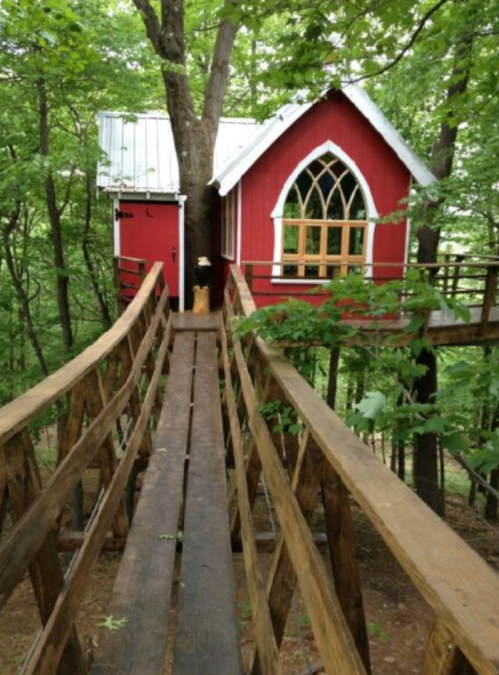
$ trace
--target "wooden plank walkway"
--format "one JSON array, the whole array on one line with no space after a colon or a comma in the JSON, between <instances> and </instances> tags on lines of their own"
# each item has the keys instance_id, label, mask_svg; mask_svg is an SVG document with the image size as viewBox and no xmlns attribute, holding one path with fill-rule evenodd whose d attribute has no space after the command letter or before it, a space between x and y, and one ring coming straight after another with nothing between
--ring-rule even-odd
<instances>
[{"instance_id":1,"label":"wooden plank walkway","mask_svg":"<svg viewBox=\"0 0 499 675\"><path fill-rule=\"evenodd\" d=\"M180 581L177 633L174 644L173 675L237 675L242 672L238 635L238 630L226 494L225 463L215 338L215 333L198 334L190 456L184 524L184 535Z\"/></svg>"},{"instance_id":2,"label":"wooden plank walkway","mask_svg":"<svg viewBox=\"0 0 499 675\"><path fill-rule=\"evenodd\" d=\"M242 674L226 494L224 450L217 363L215 320L201 324L193 317L184 319L177 328L166 393L154 444L155 448L146 472L138 505L115 586L112 602L107 614L115 620L125 619L121 628L104 632L90 675L163 675L166 655L168 627L178 529L183 529L178 621L174 645L173 672L177 675L237 675ZM182 495L184 483L184 466L188 466L186 495ZM184 524L179 526L179 518L184 497Z\"/></svg>"}]
</instances>

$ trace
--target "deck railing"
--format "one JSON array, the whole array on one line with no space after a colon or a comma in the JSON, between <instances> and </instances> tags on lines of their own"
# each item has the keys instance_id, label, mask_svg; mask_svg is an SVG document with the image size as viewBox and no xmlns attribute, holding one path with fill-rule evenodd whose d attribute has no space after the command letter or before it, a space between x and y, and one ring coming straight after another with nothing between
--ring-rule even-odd
<instances>
[{"instance_id":1,"label":"deck railing","mask_svg":"<svg viewBox=\"0 0 499 675\"><path fill-rule=\"evenodd\" d=\"M41 619L41 630L21 672L31 675L72 675L85 673L81 646L75 628L75 618L93 567L110 531L117 540L125 540L133 510L134 474L147 463L150 452L150 422L159 411L161 403L158 388L170 339L168 290L163 280L162 265L156 262L145 279L144 262L127 260L127 271L136 270L135 297L111 329L81 354L45 380L0 410L0 535L8 513L12 521L0 541L0 610L29 571ZM56 422L58 439L56 468L50 474L38 457L35 421L51 416ZM58 555L58 543L69 545L80 548L65 575ZM69 502L73 512L73 528L63 533ZM84 495L86 508L92 499L91 515L82 522L81 513Z\"/></svg>"},{"instance_id":2,"label":"deck railing","mask_svg":"<svg viewBox=\"0 0 499 675\"><path fill-rule=\"evenodd\" d=\"M251 334L241 342L233 332L233 317L250 315L256 308L250 290L238 266L232 266L225 294L224 314L232 344L222 337L226 384L225 401L230 430L230 448L234 456L238 498L233 524L233 537L241 533L255 626L256 644L251 673L280 673L279 650L296 582L300 589L327 675L364 675L371 670L349 494L355 500L433 611L434 622L426 647L421 675L496 675L499 671L499 576L401 481L373 455L302 378L280 351ZM258 482L263 473L281 529L267 583L262 580L252 522L252 509ZM332 581L315 547L309 524L321 483L328 544L332 565ZM275 430L279 412L264 415L266 403L279 403L303 430L297 435Z\"/></svg>"},{"instance_id":3,"label":"deck railing","mask_svg":"<svg viewBox=\"0 0 499 675\"><path fill-rule=\"evenodd\" d=\"M311 264L311 267L321 270L320 274L304 278L283 274L283 267L296 268L304 263L287 262L278 264L267 261L244 261L242 267L247 283L254 296L280 297L298 296L302 297L306 295L303 284L316 285L341 277L340 270L345 267L353 273L363 273L367 279L377 282L404 279L408 269L415 269L425 273L428 279L447 296L471 299L475 304L486 305L485 299L491 297L497 292L497 280L499 269L499 258L474 255L457 255L453 257L447 254L441 262L423 264L411 262L407 264L390 262L366 263L361 264L357 262L347 263L324 262ZM263 289L271 281L276 282L271 291ZM285 285L285 291L280 290L281 283Z\"/></svg>"}]
</instances>

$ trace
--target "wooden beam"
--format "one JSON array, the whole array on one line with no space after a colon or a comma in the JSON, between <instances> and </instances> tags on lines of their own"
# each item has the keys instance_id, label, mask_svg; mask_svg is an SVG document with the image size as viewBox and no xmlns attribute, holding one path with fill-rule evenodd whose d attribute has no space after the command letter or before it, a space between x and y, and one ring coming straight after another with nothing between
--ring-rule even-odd
<instances>
[{"instance_id":1,"label":"wooden beam","mask_svg":"<svg viewBox=\"0 0 499 675\"><path fill-rule=\"evenodd\" d=\"M425 653L425 658L422 673L421 675L476 675L476 671L471 666L462 653L457 647L452 635L446 628L441 620L437 619L431 631Z\"/></svg>"},{"instance_id":2,"label":"wooden beam","mask_svg":"<svg viewBox=\"0 0 499 675\"><path fill-rule=\"evenodd\" d=\"M9 494L15 521L19 521L41 492L41 484L32 443L27 428L9 440L5 447L5 457ZM64 584L64 576L56 548L54 533L50 532L29 567L30 576L42 624L46 626ZM74 627L69 633L69 642L62 652L60 662L56 664L52 672L57 672L58 675L84 675L84 670L80 645Z\"/></svg>"},{"instance_id":3,"label":"wooden beam","mask_svg":"<svg viewBox=\"0 0 499 675\"><path fill-rule=\"evenodd\" d=\"M147 336L142 343L134 363L133 369L124 385L90 426L84 436L80 438L74 447L70 457L66 458L51 478L43 492L22 519L13 529L6 540L0 548L0 608L4 605L13 589L25 572L29 563L48 534L56 525L58 517L75 486L81 478L82 473L97 451L106 435L110 432L117 418L123 411L137 384L147 352L154 338L155 323L161 319L159 313L150 328Z\"/></svg>"},{"instance_id":4,"label":"wooden beam","mask_svg":"<svg viewBox=\"0 0 499 675\"><path fill-rule=\"evenodd\" d=\"M236 467L235 472L237 484L238 498L242 535L243 551L247 576L248 589L250 598L258 657L258 661L261 665L261 671L267 675L279 675L281 672L278 647L276 641L262 574L259 564L257 551L253 528L249 495L244 462L243 443L232 383L225 330L221 334L222 344L222 353L224 365L227 408L231 432Z\"/></svg>"},{"instance_id":5,"label":"wooden beam","mask_svg":"<svg viewBox=\"0 0 499 675\"><path fill-rule=\"evenodd\" d=\"M126 483L140 445L141 438L147 426L151 409L154 403L157 388L161 374L162 361L168 346L168 338L166 334L161 347L155 375L149 387L140 416L133 431L124 456L121 461L109 487L105 494L96 517L91 524L84 544L75 562L67 574L66 582L48 622L43 631L26 665L25 675L51 675L58 663L73 626L78 608L85 592L87 583L123 494Z\"/></svg>"},{"instance_id":6,"label":"wooden beam","mask_svg":"<svg viewBox=\"0 0 499 675\"><path fill-rule=\"evenodd\" d=\"M328 675L340 672L344 675L360 674L365 675L366 671L357 652L351 635L321 559L314 545L311 534L298 504L293 494L281 462L272 442L269 431L258 409L258 402L255 395L240 344L234 340L234 346L244 395L253 433L256 441L266 479L298 581L310 618L316 641Z\"/></svg>"},{"instance_id":7,"label":"wooden beam","mask_svg":"<svg viewBox=\"0 0 499 675\"><path fill-rule=\"evenodd\" d=\"M43 411L66 393L99 362L106 358L123 339L140 316L144 304L151 293L155 292L158 278L162 271L162 263L154 263L147 278L125 313L117 320L113 327L77 357L24 394L5 406L0 411L0 446L34 419ZM163 308L167 300L166 290L160 301Z\"/></svg>"},{"instance_id":8,"label":"wooden beam","mask_svg":"<svg viewBox=\"0 0 499 675\"><path fill-rule=\"evenodd\" d=\"M329 463L325 462L322 483L322 495L326 524L326 529L334 583L337 595L358 650L367 672L371 672L369 649L369 641L365 616L356 547L354 529L348 494L342 481Z\"/></svg>"},{"instance_id":9,"label":"wooden beam","mask_svg":"<svg viewBox=\"0 0 499 675\"><path fill-rule=\"evenodd\" d=\"M113 597L107 613L117 618L126 618L126 624L118 631L107 631L102 637L90 675L157 675L163 672L166 651L170 600L173 582L178 523L183 493L184 471L189 429L194 356L194 334L177 338L171 363L171 371L155 438L154 449L146 472L136 513L113 591Z\"/></svg>"},{"instance_id":10,"label":"wooden beam","mask_svg":"<svg viewBox=\"0 0 499 675\"><path fill-rule=\"evenodd\" d=\"M104 410L106 402L104 391L100 375L98 370L93 370L87 376L85 380L86 390L86 398L88 414L92 419L96 419ZM116 471L118 464L115 448L115 443L111 432L105 436L99 451L99 460L101 480L104 488L108 488L112 481L113 476ZM125 510L123 498L117 508L113 523L113 533L115 537L119 537L126 538L128 531L128 522Z\"/></svg>"},{"instance_id":11,"label":"wooden beam","mask_svg":"<svg viewBox=\"0 0 499 675\"><path fill-rule=\"evenodd\" d=\"M277 544L267 582L267 593L269 600L273 629L278 646L281 644L290 608L296 585L296 576L291 558L287 548L284 537L280 536ZM299 451L291 486L305 519L309 521L315 509L322 472L323 458L322 453L306 430ZM258 675L265 672L259 658L254 659L252 671L253 675Z\"/></svg>"}]
</instances>

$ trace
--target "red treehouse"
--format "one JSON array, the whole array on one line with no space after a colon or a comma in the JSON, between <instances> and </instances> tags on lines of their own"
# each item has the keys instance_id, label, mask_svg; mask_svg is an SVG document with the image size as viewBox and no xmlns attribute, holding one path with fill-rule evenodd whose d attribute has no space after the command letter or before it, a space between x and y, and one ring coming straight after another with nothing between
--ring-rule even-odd
<instances>
[{"instance_id":1,"label":"red treehouse","mask_svg":"<svg viewBox=\"0 0 499 675\"><path fill-rule=\"evenodd\" d=\"M215 299L219 299L230 263L268 263L258 268L257 303L264 304L288 295L297 295L331 277L352 270L371 276L373 264L382 263L375 276L401 276L408 254L409 222L376 224L378 219L404 207L399 203L408 196L412 179L426 187L436 179L361 88L352 84L340 91L333 91L317 102L287 105L262 126L249 119L227 118L221 121L215 154L213 188L218 205L212 255L215 281ZM177 163L169 118L154 114L132 116L105 112L99 115L99 142L107 158L98 167L98 186L113 197L115 254L164 262L167 282L181 312L184 308L184 267L183 206L186 197L180 193Z\"/></svg>"}]
</instances>

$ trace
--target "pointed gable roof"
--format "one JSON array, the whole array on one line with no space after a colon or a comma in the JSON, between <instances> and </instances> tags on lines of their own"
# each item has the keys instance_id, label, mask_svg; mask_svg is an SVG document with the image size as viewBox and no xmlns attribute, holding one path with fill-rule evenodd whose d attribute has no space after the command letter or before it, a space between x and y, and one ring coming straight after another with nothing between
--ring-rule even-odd
<instances>
[{"instance_id":1,"label":"pointed gable roof","mask_svg":"<svg viewBox=\"0 0 499 675\"><path fill-rule=\"evenodd\" d=\"M276 115L263 125L255 130L246 143L225 166L222 170L215 174L211 182L218 188L220 195L224 196L238 183L241 178L279 137L307 112L316 102L304 103L293 103L283 106ZM420 185L427 186L436 181L435 177L424 163L413 151L364 90L359 85L351 84L341 90L346 97L379 133Z\"/></svg>"}]
</instances>

